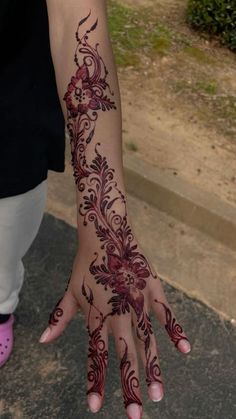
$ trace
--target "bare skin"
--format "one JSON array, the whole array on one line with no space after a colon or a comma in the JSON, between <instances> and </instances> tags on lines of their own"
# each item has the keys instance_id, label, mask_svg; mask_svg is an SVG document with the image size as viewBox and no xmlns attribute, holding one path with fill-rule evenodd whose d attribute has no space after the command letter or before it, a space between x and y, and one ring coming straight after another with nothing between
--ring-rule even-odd
<instances>
[{"instance_id":1,"label":"bare skin","mask_svg":"<svg viewBox=\"0 0 236 419\"><path fill-rule=\"evenodd\" d=\"M87 397L90 410L96 413L101 408L104 397L104 389L109 350L108 345L108 333L113 334L120 363L121 384L123 389L124 403L128 417L134 419L142 417L142 405L138 366L138 356L142 358L150 400L160 401L164 393L156 343L149 315L151 310L155 313L179 351L185 353L190 352L190 344L167 301L159 278L155 273L140 247L133 231L127 209L122 167L121 138L122 131L119 86L107 28L106 3L102 0L87 0L86 5L81 1L67 1L66 5L57 0L48 0L48 5L52 50L59 94L61 100L71 144L72 162L77 193L79 247L64 296L57 304L50 317L49 326L41 338L40 342L51 342L61 334L78 310L84 312L89 338L88 355Z\"/></svg>"}]
</instances>

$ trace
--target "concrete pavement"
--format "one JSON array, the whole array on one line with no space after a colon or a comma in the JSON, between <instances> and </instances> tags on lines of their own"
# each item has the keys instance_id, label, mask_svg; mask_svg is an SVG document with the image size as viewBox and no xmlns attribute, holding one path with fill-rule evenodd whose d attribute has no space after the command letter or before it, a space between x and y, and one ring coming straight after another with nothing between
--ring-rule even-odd
<instances>
[{"instance_id":1,"label":"concrete pavement","mask_svg":"<svg viewBox=\"0 0 236 419\"><path fill-rule=\"evenodd\" d=\"M26 279L21 296L21 301L16 313L17 317L15 350L10 360L0 371L1 382L0 391L0 419L66 419L89 418L94 416L88 411L86 403L86 349L87 334L82 316L78 315L72 322L62 337L56 342L47 346L38 345L38 339L47 321L49 312L63 292L76 250L76 229L46 213L39 234L25 260ZM168 298L172 304L192 343L192 351L188 356L184 356L176 351L163 330L154 322L159 347L166 394L162 402L155 404L148 401L143 384L144 405L145 409L144 419L234 419L236 415L236 394L235 372L236 350L236 331L231 323L222 319L206 306L164 283ZM106 399L103 408L96 418L125 418L122 402L117 364L113 343L111 341L110 363L107 381Z\"/></svg>"}]
</instances>

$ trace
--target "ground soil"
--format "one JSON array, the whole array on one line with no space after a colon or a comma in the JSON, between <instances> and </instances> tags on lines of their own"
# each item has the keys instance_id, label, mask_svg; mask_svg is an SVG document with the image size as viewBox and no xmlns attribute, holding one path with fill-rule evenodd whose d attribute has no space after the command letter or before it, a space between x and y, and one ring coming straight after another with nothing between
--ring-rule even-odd
<instances>
[{"instance_id":1,"label":"ground soil","mask_svg":"<svg viewBox=\"0 0 236 419\"><path fill-rule=\"evenodd\" d=\"M135 153L139 159L143 159L167 173L187 180L195 186L216 195L231 205L236 206L236 127L231 114L230 118L222 106L220 112L214 114L204 92L186 88L199 80L204 82L212 80L217 84L217 93L210 97L211 104L220 99L230 97L236 98L236 54L231 53L228 49L221 46L214 40L207 40L190 30L185 22L185 13L187 0L120 0L121 3L138 6L151 5L159 10L158 14L162 22L170 27L182 37L188 38L195 47L203 51L205 59L184 54L178 51L171 51L163 56L159 56L154 59L143 57L143 65L141 70L130 67L119 70L119 76L121 89L123 114L124 154ZM137 150L132 152L132 144L136 146Z\"/></svg>"}]
</instances>

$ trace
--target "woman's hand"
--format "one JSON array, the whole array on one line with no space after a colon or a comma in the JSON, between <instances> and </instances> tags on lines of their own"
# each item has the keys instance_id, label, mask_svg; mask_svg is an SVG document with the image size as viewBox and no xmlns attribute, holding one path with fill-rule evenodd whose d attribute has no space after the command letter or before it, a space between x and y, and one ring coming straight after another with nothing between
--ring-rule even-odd
<instances>
[{"instance_id":1,"label":"woman's hand","mask_svg":"<svg viewBox=\"0 0 236 419\"><path fill-rule=\"evenodd\" d=\"M138 366L138 355L143 363L150 400L157 401L162 399L164 390L155 338L150 318L150 310L155 313L159 321L165 328L171 340L180 352L186 353L190 352L190 345L183 331L166 299L159 277L154 274L147 260L141 251L134 237L125 217L120 221L117 231L117 246L113 246L109 241L112 231L102 233L104 249L96 248L97 236L83 250L83 243L75 260L68 286L63 299L59 301L50 317L49 326L41 342L50 342L60 335L77 311L81 309L85 316L89 338L88 361L88 380L87 385L88 403L92 412L97 412L102 406L104 395L105 379L108 360L108 334L112 333L120 362L121 383L123 391L124 402L129 418L141 418L142 410ZM93 261L88 262L92 253Z\"/></svg>"},{"instance_id":2,"label":"woman's hand","mask_svg":"<svg viewBox=\"0 0 236 419\"><path fill-rule=\"evenodd\" d=\"M103 403L105 378L108 361L108 332L113 334L120 363L121 381L127 415L131 419L141 418L142 410L137 356L140 355L144 366L149 396L153 401L159 401L163 396L163 386L156 345L149 314L152 309L162 325L164 325L172 341L180 351L186 353L190 351L190 345L181 327L178 323L166 299L160 282L143 253L133 233L127 211L123 182L123 175L121 157L121 120L118 82L106 26L104 3L88 0L80 7L87 8L91 3L91 10L80 19L76 33L76 45L74 57L75 68L64 96L68 132L70 136L74 174L77 191L79 241L79 249L65 295L59 302L50 317L49 327L40 342L50 342L61 334L79 308L84 312L89 336L88 365L88 402L91 410L96 413ZM67 31L61 44L62 54L56 47L54 61L62 60L65 42L69 36ZM61 79L60 66L56 64L57 80ZM114 90L112 91L108 82L108 67ZM98 17L94 17L92 12L95 8ZM105 56L109 65L105 66ZM66 26L70 32L71 24ZM100 51L99 42L103 45ZM76 2L73 7L79 7ZM59 91L63 90L60 84Z\"/></svg>"}]
</instances>

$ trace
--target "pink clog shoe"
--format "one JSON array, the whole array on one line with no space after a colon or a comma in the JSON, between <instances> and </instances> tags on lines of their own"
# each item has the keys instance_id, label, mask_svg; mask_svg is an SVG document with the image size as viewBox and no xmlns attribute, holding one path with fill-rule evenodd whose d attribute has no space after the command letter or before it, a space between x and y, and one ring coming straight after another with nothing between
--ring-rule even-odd
<instances>
[{"instance_id":1,"label":"pink clog shoe","mask_svg":"<svg viewBox=\"0 0 236 419\"><path fill-rule=\"evenodd\" d=\"M1 367L6 363L10 356L13 348L13 330L14 316L12 313L10 317L5 323L1 324L0 325L0 367Z\"/></svg>"}]
</instances>

